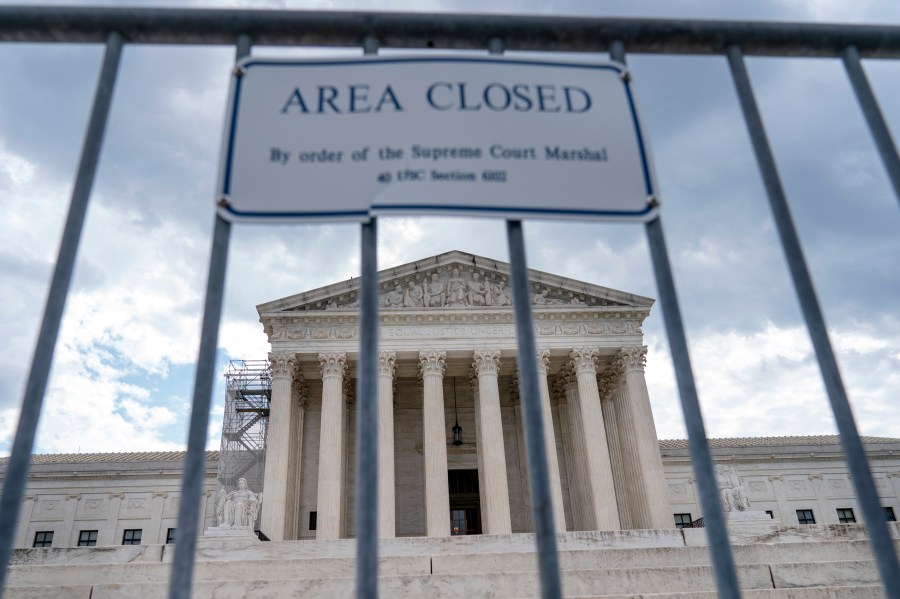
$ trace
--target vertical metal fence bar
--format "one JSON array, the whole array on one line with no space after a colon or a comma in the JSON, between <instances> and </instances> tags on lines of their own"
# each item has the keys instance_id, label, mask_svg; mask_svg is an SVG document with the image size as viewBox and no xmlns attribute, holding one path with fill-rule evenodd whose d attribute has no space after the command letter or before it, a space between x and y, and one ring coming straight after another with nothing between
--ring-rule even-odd
<instances>
[{"instance_id":1,"label":"vertical metal fence bar","mask_svg":"<svg viewBox=\"0 0 900 599\"><path fill-rule=\"evenodd\" d=\"M509 220L507 224L507 232L513 293L513 301L518 351L517 359L524 431L529 490L536 536L541 591L543 599L560 599L562 591L551 491L537 368L537 349L535 340L530 290L522 224L520 220ZM493 38L488 43L489 54L500 55L504 52L504 40Z\"/></svg>"},{"instance_id":2,"label":"vertical metal fence bar","mask_svg":"<svg viewBox=\"0 0 900 599\"><path fill-rule=\"evenodd\" d=\"M520 220L508 220L507 229L515 323L518 349L517 364L519 371L519 380L529 486L533 518L535 525L541 595L545 599L559 599L562 595L561 579L547 459L537 366L537 350L534 332L530 290L522 224Z\"/></svg>"},{"instance_id":3,"label":"vertical metal fence bar","mask_svg":"<svg viewBox=\"0 0 900 599\"><path fill-rule=\"evenodd\" d=\"M878 496L828 335L824 319L815 292L757 105L740 48L732 45L727 52L727 57L775 222L801 307L818 361L827 393L833 410L855 489L887 596L900 598L900 571L883 510L878 501Z\"/></svg>"},{"instance_id":4,"label":"vertical metal fence bar","mask_svg":"<svg viewBox=\"0 0 900 599\"><path fill-rule=\"evenodd\" d=\"M176 533L175 553L170 576L169 599L188 599L191 594L196 545L202 524L199 519L202 484L205 478L205 450L211 401L214 384L217 344L223 301L231 225L217 214L215 218L198 357L188 438L188 445L184 463L184 470ZM250 55L251 41L248 35L240 35L236 43L236 60Z\"/></svg>"},{"instance_id":5,"label":"vertical metal fence bar","mask_svg":"<svg viewBox=\"0 0 900 599\"><path fill-rule=\"evenodd\" d=\"M844 50L841 55L844 66L861 108L865 117L890 179L898 202L900 202L900 157L873 91L870 86L861 64L857 48L851 45Z\"/></svg>"},{"instance_id":6,"label":"vertical metal fence bar","mask_svg":"<svg viewBox=\"0 0 900 599\"><path fill-rule=\"evenodd\" d=\"M711 454L700 407L677 295L661 220L659 216L645 225L648 244L659 294L685 422L691 459L699 493L699 503L704 516L707 539L719 597L733 599L740 597L740 593L733 555L716 482ZM614 60L626 65L624 43L615 40L610 47L610 56Z\"/></svg>"},{"instance_id":7,"label":"vertical metal fence bar","mask_svg":"<svg viewBox=\"0 0 900 599\"><path fill-rule=\"evenodd\" d=\"M361 225L361 269L360 292L360 349L357 367L357 424L356 428L357 490L356 598L361 599L376 599L378 595L378 403L377 373L378 361L378 284L377 261L377 219L373 217L370 221ZM379 41L368 35L363 44L364 54L373 55L377 53Z\"/></svg>"},{"instance_id":8,"label":"vertical metal fence bar","mask_svg":"<svg viewBox=\"0 0 900 599\"><path fill-rule=\"evenodd\" d=\"M122 37L116 32L110 32L106 39L106 47L84 141L63 233L49 288L48 295L30 371L26 384L21 410L0 500L0 574L0 597L4 594L6 574L29 470L33 446L62 317L73 273L75 261L102 145L118 71L123 44Z\"/></svg>"}]
</instances>

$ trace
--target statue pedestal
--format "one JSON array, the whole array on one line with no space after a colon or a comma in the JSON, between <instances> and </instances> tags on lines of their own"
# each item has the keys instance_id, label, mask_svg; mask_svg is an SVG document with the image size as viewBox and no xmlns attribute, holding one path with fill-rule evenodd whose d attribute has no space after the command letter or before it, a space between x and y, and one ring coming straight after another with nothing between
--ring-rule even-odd
<instances>
[{"instance_id":1,"label":"statue pedestal","mask_svg":"<svg viewBox=\"0 0 900 599\"><path fill-rule=\"evenodd\" d=\"M256 535L252 526L240 527L216 526L207 528L199 539L199 545L219 544L222 542L234 542L240 544L258 544L261 542Z\"/></svg>"},{"instance_id":2,"label":"statue pedestal","mask_svg":"<svg viewBox=\"0 0 900 599\"><path fill-rule=\"evenodd\" d=\"M233 527L223 526L214 526L207 528L204 532L203 536L213 537L228 538L234 537L243 538L250 537L257 538L252 526L237 526Z\"/></svg>"},{"instance_id":3,"label":"statue pedestal","mask_svg":"<svg viewBox=\"0 0 900 599\"><path fill-rule=\"evenodd\" d=\"M726 518L729 526L738 525L770 525L777 526L781 524L764 511L752 510L745 510L743 511L736 511L726 512Z\"/></svg>"},{"instance_id":4,"label":"statue pedestal","mask_svg":"<svg viewBox=\"0 0 900 599\"><path fill-rule=\"evenodd\" d=\"M765 511L751 510L745 510L743 511L733 511L725 513L727 526L732 542L740 542L740 540L748 538L754 538L760 534L765 534L773 532L780 527L780 522L772 518Z\"/></svg>"}]
</instances>

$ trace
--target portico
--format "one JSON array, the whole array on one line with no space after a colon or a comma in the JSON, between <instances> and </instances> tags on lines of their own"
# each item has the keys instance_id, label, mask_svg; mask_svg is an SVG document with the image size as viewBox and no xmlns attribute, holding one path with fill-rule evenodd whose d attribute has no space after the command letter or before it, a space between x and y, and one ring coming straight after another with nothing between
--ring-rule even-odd
<instances>
[{"instance_id":1,"label":"portico","mask_svg":"<svg viewBox=\"0 0 900 599\"><path fill-rule=\"evenodd\" d=\"M451 535L449 471L477 471L477 502L482 533L497 534L532 531L517 384L517 354L507 264L460 252L451 252L380 272L379 376L379 533L382 537ZM558 530L614 530L628 528L672 528L673 522L643 370L646 358L641 326L654 300L536 271L530 271L538 355L528 357L538 364L555 517ZM354 537L355 473L355 383L358 352L358 286L351 280L260 305L258 310L271 344L272 390L260 527L270 540ZM451 428L458 419L463 443L454 446Z\"/></svg>"}]
</instances>

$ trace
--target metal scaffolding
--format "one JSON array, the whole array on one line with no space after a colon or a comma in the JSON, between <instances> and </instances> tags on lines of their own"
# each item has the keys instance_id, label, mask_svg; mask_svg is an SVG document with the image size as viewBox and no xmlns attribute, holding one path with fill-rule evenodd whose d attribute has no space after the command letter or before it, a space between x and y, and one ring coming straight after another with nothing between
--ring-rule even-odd
<instances>
[{"instance_id":1,"label":"metal scaffolding","mask_svg":"<svg viewBox=\"0 0 900 599\"><path fill-rule=\"evenodd\" d=\"M268 360L231 360L226 375L226 395L218 469L218 487L231 491L236 488L238 479L245 478L253 491L260 494L263 490L265 448L271 393L271 379Z\"/></svg>"}]
</instances>

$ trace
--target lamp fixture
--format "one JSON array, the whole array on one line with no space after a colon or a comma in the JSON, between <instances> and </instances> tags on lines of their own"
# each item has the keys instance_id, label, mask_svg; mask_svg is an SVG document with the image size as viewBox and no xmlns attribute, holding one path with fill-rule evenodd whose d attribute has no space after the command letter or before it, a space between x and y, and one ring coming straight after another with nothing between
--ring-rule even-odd
<instances>
[{"instance_id":1,"label":"lamp fixture","mask_svg":"<svg viewBox=\"0 0 900 599\"><path fill-rule=\"evenodd\" d=\"M456 390L455 377L453 377L454 406L455 418L455 424L452 429L453 435L453 445L458 446L462 445L462 429L458 422L458 414Z\"/></svg>"}]
</instances>

